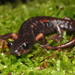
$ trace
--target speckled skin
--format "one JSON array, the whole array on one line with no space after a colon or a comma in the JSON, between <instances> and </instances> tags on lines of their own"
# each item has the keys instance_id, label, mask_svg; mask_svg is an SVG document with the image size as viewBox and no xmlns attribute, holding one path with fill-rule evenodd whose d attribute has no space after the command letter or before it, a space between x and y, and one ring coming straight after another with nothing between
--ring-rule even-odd
<instances>
[{"instance_id":1,"label":"speckled skin","mask_svg":"<svg viewBox=\"0 0 75 75\"><path fill-rule=\"evenodd\" d=\"M50 40L50 38L54 40L55 40L59 43L62 38L63 33L63 29L64 30L68 32L74 32L75 30L75 21L67 17L66 17L63 19L49 17L41 16L36 16L38 17L33 17L25 21L20 28L18 35L18 38L14 41L10 51L11 54L15 54L20 56L21 55L26 53L30 51L30 50L37 41L36 40L38 34L39 35L39 38L40 38L38 41L41 39L42 39L39 34L41 33L45 34L43 35L47 34L51 34L57 32L57 35L49 37ZM53 46L54 47L51 47L48 45L46 40L45 37L44 37L42 41L44 44L39 46L46 48L47 49L57 49L60 47L57 48ZM24 42L27 43L28 43L28 49L24 49L23 50L22 45ZM67 46L63 47L64 48Z\"/></svg>"}]
</instances>

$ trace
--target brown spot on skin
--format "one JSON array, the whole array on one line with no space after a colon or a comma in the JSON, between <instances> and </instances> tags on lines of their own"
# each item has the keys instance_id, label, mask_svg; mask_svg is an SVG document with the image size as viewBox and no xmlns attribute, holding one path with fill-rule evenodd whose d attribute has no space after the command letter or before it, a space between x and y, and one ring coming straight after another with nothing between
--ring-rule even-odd
<instances>
[{"instance_id":1,"label":"brown spot on skin","mask_svg":"<svg viewBox=\"0 0 75 75\"><path fill-rule=\"evenodd\" d=\"M51 20L53 22L56 20Z\"/></svg>"},{"instance_id":2,"label":"brown spot on skin","mask_svg":"<svg viewBox=\"0 0 75 75\"><path fill-rule=\"evenodd\" d=\"M33 23L33 25L36 25L36 23Z\"/></svg>"},{"instance_id":3,"label":"brown spot on skin","mask_svg":"<svg viewBox=\"0 0 75 75\"><path fill-rule=\"evenodd\" d=\"M49 29L52 30L52 28Z\"/></svg>"},{"instance_id":4,"label":"brown spot on skin","mask_svg":"<svg viewBox=\"0 0 75 75\"><path fill-rule=\"evenodd\" d=\"M44 23L42 22L47 22L47 19L43 19L39 22Z\"/></svg>"},{"instance_id":5,"label":"brown spot on skin","mask_svg":"<svg viewBox=\"0 0 75 75\"><path fill-rule=\"evenodd\" d=\"M18 35L14 33L12 33L11 36L13 40L17 39L18 37Z\"/></svg>"},{"instance_id":6,"label":"brown spot on skin","mask_svg":"<svg viewBox=\"0 0 75 75\"><path fill-rule=\"evenodd\" d=\"M69 22L68 19L66 22L70 23Z\"/></svg>"},{"instance_id":7,"label":"brown spot on skin","mask_svg":"<svg viewBox=\"0 0 75 75\"><path fill-rule=\"evenodd\" d=\"M33 25L29 26L32 28L33 28Z\"/></svg>"},{"instance_id":8,"label":"brown spot on skin","mask_svg":"<svg viewBox=\"0 0 75 75\"><path fill-rule=\"evenodd\" d=\"M32 19L29 20L32 21Z\"/></svg>"},{"instance_id":9,"label":"brown spot on skin","mask_svg":"<svg viewBox=\"0 0 75 75\"><path fill-rule=\"evenodd\" d=\"M29 35L30 35L30 33L26 33Z\"/></svg>"},{"instance_id":10,"label":"brown spot on skin","mask_svg":"<svg viewBox=\"0 0 75 75\"><path fill-rule=\"evenodd\" d=\"M35 22L38 23L38 21Z\"/></svg>"}]
</instances>

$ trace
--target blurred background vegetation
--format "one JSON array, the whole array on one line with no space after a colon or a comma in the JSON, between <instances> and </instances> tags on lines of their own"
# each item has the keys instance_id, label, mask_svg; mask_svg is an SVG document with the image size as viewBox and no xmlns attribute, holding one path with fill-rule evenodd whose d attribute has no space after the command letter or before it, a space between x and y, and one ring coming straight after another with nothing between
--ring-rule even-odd
<instances>
[{"instance_id":1,"label":"blurred background vegetation","mask_svg":"<svg viewBox=\"0 0 75 75\"><path fill-rule=\"evenodd\" d=\"M55 51L56 50L52 51L54 50L48 50L41 48L35 44L34 46L29 53L23 55L19 57L17 56L5 54L1 52L0 53L0 75L7 75L8 73L14 75L75 75L75 47L67 48L62 51L58 51L53 58L49 58L45 60L45 64L44 66L44 62L39 62L42 60L47 57L51 56ZM65 18L63 17L67 16L75 20L75 0L0 0L0 34L13 33L11 32L18 33L18 31L23 22L29 18L36 16L48 16L60 18ZM67 34L64 30L63 34L63 38L60 43L60 44L63 43L68 42L70 40L70 36L72 35ZM57 45L57 42L54 41L50 39L48 42L50 45ZM43 66L43 69L37 70L38 65L39 66ZM9 51L8 47L6 50L5 48L5 52L9 52ZM45 37L48 38L48 36ZM74 36L75 38L75 33ZM0 51L2 50L1 48ZM52 33L51 35L53 35Z\"/></svg>"},{"instance_id":2,"label":"blurred background vegetation","mask_svg":"<svg viewBox=\"0 0 75 75\"><path fill-rule=\"evenodd\" d=\"M48 0L0 0L0 4L5 4L10 2L11 3L26 3L32 1L37 1L41 3L44 3L50 1ZM75 1L73 0L49 0L52 1L56 3L62 3L66 5L75 4Z\"/></svg>"}]
</instances>

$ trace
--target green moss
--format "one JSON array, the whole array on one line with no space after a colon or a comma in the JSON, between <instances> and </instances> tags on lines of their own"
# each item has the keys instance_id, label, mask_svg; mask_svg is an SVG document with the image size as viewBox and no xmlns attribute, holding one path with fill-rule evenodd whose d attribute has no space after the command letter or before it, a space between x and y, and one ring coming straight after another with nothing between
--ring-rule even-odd
<instances>
[{"instance_id":1,"label":"green moss","mask_svg":"<svg viewBox=\"0 0 75 75\"><path fill-rule=\"evenodd\" d=\"M13 75L22 75L20 74L24 73L24 75L56 75L54 74L59 75L74 75L75 73L75 47L65 49L62 51L58 51L53 58L49 58L45 60L47 63L48 69L42 68L44 69L37 70L36 67L44 65L43 64L43 62L40 63L40 61L47 57L52 55L55 51L54 49L54 51L50 50L47 50L38 46L35 44L30 53L28 53L19 57L17 56L11 55L0 53L0 75L6 75L10 72ZM64 18L65 16L72 17L70 18L75 19L75 6L73 1L69 0L65 2L65 0L60 0L62 1L56 0L58 1L54 0L36 0L29 3L29 2L26 4L19 3L21 4L16 5L15 9L12 4L1 5L0 8L0 34L4 34L8 33L13 32L17 33L22 23L26 20L31 17L38 16L48 16L60 18ZM61 44L66 42L70 40L70 35L68 34L64 31L63 34L63 38L60 43ZM49 41L48 41L50 45L57 45L57 43L50 39ZM56 9L56 6L60 6L60 8L58 9ZM62 6L65 9L61 10ZM46 36L47 39L50 36ZM69 50L71 49L71 50L69 53L68 50ZM9 49L5 50L8 51L8 50ZM55 34L50 34L53 35ZM69 57L71 58L68 58Z\"/></svg>"}]
</instances>

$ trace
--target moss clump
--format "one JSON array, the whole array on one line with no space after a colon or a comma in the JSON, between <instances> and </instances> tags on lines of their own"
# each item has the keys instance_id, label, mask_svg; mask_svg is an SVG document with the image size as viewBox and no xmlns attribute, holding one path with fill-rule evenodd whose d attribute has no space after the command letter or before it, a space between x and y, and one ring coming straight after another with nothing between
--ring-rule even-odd
<instances>
[{"instance_id":1,"label":"moss clump","mask_svg":"<svg viewBox=\"0 0 75 75\"><path fill-rule=\"evenodd\" d=\"M39 70L35 69L39 66L42 66L44 62L38 63L46 57L50 56L56 51L48 50L41 48L35 44L30 53L28 53L19 57L12 55L10 55L10 56L6 54L0 53L0 75L6 75L10 72L13 75L22 75L20 74L29 75L56 75L54 74L59 75L74 75L75 73L75 47L72 47L72 49L69 53L68 50L71 48L64 49L64 51L58 51L53 58L49 58L45 60L47 64L47 69L44 68ZM57 0L57 2L54 1L56 0L49 0L45 1L45 2L41 0L39 1L40 0L36 0L29 3L25 4L19 3L21 4L19 4L14 8L12 4L8 3L10 4L2 5L0 7L0 34L4 34L8 33L13 32L17 33L22 23L26 20L31 17L38 16L48 16L60 18L64 18L65 16L72 17L70 18L75 19L75 6L71 0L68 0L67 3L64 3L65 0L60 0L62 1ZM70 35L66 34L65 30L64 32L63 38L60 43L60 44L65 42L69 41L70 37ZM57 45L57 43L52 40L49 40L48 42L53 45ZM60 6L60 8L58 9L55 7ZM48 38L48 36L45 37ZM70 5L69 3L70 1ZM53 35L52 33L51 35ZM64 9L61 9L62 8Z\"/></svg>"}]
</instances>

